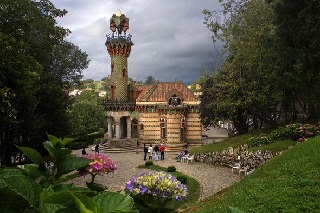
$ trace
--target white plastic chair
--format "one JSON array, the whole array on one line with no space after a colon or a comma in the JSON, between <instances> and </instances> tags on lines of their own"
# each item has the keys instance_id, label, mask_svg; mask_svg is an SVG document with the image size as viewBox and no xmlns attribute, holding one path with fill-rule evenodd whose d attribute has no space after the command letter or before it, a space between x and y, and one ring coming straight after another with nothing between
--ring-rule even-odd
<instances>
[{"instance_id":1,"label":"white plastic chair","mask_svg":"<svg viewBox=\"0 0 320 213\"><path fill-rule=\"evenodd\" d=\"M242 176L246 176L248 173L248 171L247 167L242 167L244 168L240 168L239 171L239 175Z\"/></svg>"},{"instance_id":2,"label":"white plastic chair","mask_svg":"<svg viewBox=\"0 0 320 213\"><path fill-rule=\"evenodd\" d=\"M186 155L182 157L181 158L181 162L187 163L188 159L188 156L190 155Z\"/></svg>"},{"instance_id":3,"label":"white plastic chair","mask_svg":"<svg viewBox=\"0 0 320 213\"><path fill-rule=\"evenodd\" d=\"M194 155L192 155L188 157L187 162L187 163L191 162L189 163L193 163L194 159Z\"/></svg>"},{"instance_id":4,"label":"white plastic chair","mask_svg":"<svg viewBox=\"0 0 320 213\"><path fill-rule=\"evenodd\" d=\"M241 166L240 163L235 163L233 167L232 165L232 172L233 174L235 170L238 171L240 171Z\"/></svg>"},{"instance_id":5,"label":"white plastic chair","mask_svg":"<svg viewBox=\"0 0 320 213\"><path fill-rule=\"evenodd\" d=\"M181 158L181 162L183 162L187 163L188 161L189 154L188 156L188 154L186 155Z\"/></svg>"}]
</instances>

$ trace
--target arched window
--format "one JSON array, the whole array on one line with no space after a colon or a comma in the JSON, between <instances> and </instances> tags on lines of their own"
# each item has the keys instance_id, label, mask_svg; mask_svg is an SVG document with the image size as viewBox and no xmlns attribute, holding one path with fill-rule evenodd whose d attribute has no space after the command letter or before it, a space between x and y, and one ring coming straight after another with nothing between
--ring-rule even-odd
<instances>
[{"instance_id":1,"label":"arched window","mask_svg":"<svg viewBox=\"0 0 320 213\"><path fill-rule=\"evenodd\" d=\"M182 119L181 117L181 128L185 128L185 121L186 123L185 118L184 116Z\"/></svg>"},{"instance_id":2,"label":"arched window","mask_svg":"<svg viewBox=\"0 0 320 213\"><path fill-rule=\"evenodd\" d=\"M160 118L160 129L161 139L167 138L166 137L166 122L165 118Z\"/></svg>"},{"instance_id":3,"label":"arched window","mask_svg":"<svg viewBox=\"0 0 320 213\"><path fill-rule=\"evenodd\" d=\"M123 68L123 77L126 78L126 68Z\"/></svg>"},{"instance_id":4,"label":"arched window","mask_svg":"<svg viewBox=\"0 0 320 213\"><path fill-rule=\"evenodd\" d=\"M180 132L180 136L181 142L184 142L186 137L186 120L184 116L182 119L181 117L181 123L180 127L181 125Z\"/></svg>"},{"instance_id":5,"label":"arched window","mask_svg":"<svg viewBox=\"0 0 320 213\"><path fill-rule=\"evenodd\" d=\"M134 91L132 89L130 92L130 96L129 99L131 103L133 100Z\"/></svg>"},{"instance_id":6,"label":"arched window","mask_svg":"<svg viewBox=\"0 0 320 213\"><path fill-rule=\"evenodd\" d=\"M111 66L111 74L114 70L114 63L112 63Z\"/></svg>"},{"instance_id":7,"label":"arched window","mask_svg":"<svg viewBox=\"0 0 320 213\"><path fill-rule=\"evenodd\" d=\"M111 99L113 102L114 98L114 94L115 86L113 85L111 85Z\"/></svg>"}]
</instances>

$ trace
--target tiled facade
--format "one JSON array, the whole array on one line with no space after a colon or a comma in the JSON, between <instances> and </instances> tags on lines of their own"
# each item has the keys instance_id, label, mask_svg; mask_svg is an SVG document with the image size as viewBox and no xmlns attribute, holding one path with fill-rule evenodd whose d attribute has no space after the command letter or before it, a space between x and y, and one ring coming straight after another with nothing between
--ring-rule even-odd
<instances>
[{"instance_id":1,"label":"tiled facade","mask_svg":"<svg viewBox=\"0 0 320 213\"><path fill-rule=\"evenodd\" d=\"M110 28L114 34L117 28L118 36L108 37L106 44L108 52L111 58L111 97L105 105L108 123L108 134L109 138L138 138L140 142L149 144L162 143L166 145L168 149L179 149L186 145L191 146L196 146L201 144L201 123L199 113L199 103L193 93L185 86L180 82L155 82L151 85L135 85L134 83L128 84L128 76L127 61L130 54L132 44L131 38L122 33L122 26L129 26L129 20L123 14L119 13L111 18L110 23ZM115 19L120 19L124 24L118 26L114 24L121 21Z\"/></svg>"}]
</instances>

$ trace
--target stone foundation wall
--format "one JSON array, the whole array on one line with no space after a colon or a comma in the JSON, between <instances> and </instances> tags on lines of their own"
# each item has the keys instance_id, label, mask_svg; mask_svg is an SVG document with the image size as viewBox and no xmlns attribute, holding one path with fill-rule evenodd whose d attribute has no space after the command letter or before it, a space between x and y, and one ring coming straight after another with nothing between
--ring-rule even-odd
<instances>
[{"instance_id":1,"label":"stone foundation wall","mask_svg":"<svg viewBox=\"0 0 320 213\"><path fill-rule=\"evenodd\" d=\"M259 150L255 152L249 151L247 150L248 146L240 146L242 147L234 148L230 147L228 150L224 150L216 152L208 153L203 153L195 154L195 161L203 163L204 163L227 166L231 166L239 162L241 166L242 167L246 167L248 171L251 171L257 168L262 164L272 158L282 153L283 152L278 152L274 153L270 151L266 150Z\"/></svg>"}]
</instances>

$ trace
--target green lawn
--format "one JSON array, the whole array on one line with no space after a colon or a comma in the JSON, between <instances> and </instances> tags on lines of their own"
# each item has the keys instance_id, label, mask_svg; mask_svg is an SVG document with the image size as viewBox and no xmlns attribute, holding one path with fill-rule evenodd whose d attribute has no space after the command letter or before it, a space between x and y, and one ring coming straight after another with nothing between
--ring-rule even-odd
<instances>
[{"instance_id":1,"label":"green lawn","mask_svg":"<svg viewBox=\"0 0 320 213\"><path fill-rule=\"evenodd\" d=\"M209 198L205 201L191 207L191 212L203 213L214 212L227 212L227 207L233 207L245 212L319 212L320 206L320 201L319 197L320 191L320 139L317 137L294 146L290 149L283 152L283 154L267 162L251 174L247 176L230 188ZM288 141L284 141L283 144L290 144ZM270 146L276 146L270 143Z\"/></svg>"},{"instance_id":2,"label":"green lawn","mask_svg":"<svg viewBox=\"0 0 320 213\"><path fill-rule=\"evenodd\" d=\"M220 142L214 144L210 144L199 147L189 150L191 154L198 153L202 153L219 151L221 150L228 149L228 147L239 147L240 145L247 144L249 139L249 138L260 135L262 133L268 133L272 131L272 129L260 129L262 130L255 131L245 134L239 136L233 137L228 138Z\"/></svg>"},{"instance_id":3,"label":"green lawn","mask_svg":"<svg viewBox=\"0 0 320 213\"><path fill-rule=\"evenodd\" d=\"M289 147L296 145L298 143L295 141L291 140L287 139L289 140L277 141L276 143L272 143L264 146L257 147L253 147L249 148L249 151L266 150L268 150L274 152L282 151L288 148Z\"/></svg>"}]
</instances>

